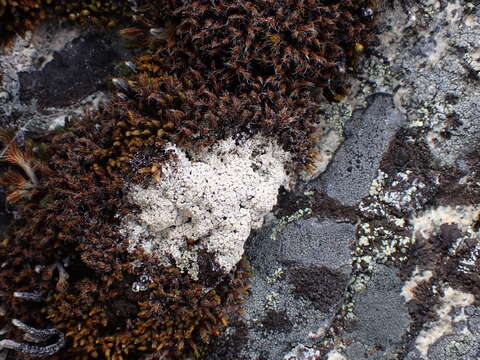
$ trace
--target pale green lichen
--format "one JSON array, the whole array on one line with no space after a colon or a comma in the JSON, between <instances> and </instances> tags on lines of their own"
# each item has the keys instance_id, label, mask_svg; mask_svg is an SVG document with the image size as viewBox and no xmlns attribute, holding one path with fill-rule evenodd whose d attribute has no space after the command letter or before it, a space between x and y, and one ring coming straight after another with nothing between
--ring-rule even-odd
<instances>
[{"instance_id":1,"label":"pale green lichen","mask_svg":"<svg viewBox=\"0 0 480 360\"><path fill-rule=\"evenodd\" d=\"M288 224L303 217L311 214L312 210L310 208L306 208L304 209L300 209L293 213L292 215L281 218L279 222L277 223L272 232L271 237L272 240L277 240L278 234L279 234L283 231L287 224Z\"/></svg>"}]
</instances>

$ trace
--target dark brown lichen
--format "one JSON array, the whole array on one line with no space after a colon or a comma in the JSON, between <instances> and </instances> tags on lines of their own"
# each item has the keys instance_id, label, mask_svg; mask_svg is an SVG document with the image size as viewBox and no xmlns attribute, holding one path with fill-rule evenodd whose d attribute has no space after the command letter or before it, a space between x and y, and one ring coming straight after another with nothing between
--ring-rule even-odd
<instances>
[{"instance_id":1,"label":"dark brown lichen","mask_svg":"<svg viewBox=\"0 0 480 360\"><path fill-rule=\"evenodd\" d=\"M305 298L311 301L314 307L323 312L331 311L332 306L338 303L344 291L347 284L347 276L338 271L332 270L324 266L313 266L305 268L299 267L290 269L286 279L294 286L294 294Z\"/></svg>"}]
</instances>

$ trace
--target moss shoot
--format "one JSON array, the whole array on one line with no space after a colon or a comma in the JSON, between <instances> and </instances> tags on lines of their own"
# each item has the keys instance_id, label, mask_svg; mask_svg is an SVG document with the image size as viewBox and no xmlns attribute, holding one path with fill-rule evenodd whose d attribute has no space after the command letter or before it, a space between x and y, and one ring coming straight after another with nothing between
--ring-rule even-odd
<instances>
[{"instance_id":1,"label":"moss shoot","mask_svg":"<svg viewBox=\"0 0 480 360\"><path fill-rule=\"evenodd\" d=\"M377 31L378 4L376 0L209 1L205 0L127 1L0 0L0 39L7 40L14 34L30 30L40 21L49 18L108 27L115 27L123 18L132 24L120 32L141 53L134 61L125 63L121 76L111 81L111 102L98 112L73 121L60 130L34 134L29 141L18 145L9 133L2 134L2 173L0 181L16 214L0 247L0 295L5 316L0 319L2 329L9 325L2 344L9 349L9 358L15 359L48 354L53 359L173 359L202 358L212 336L216 336L228 323L228 316L238 310L248 291L249 268L243 259L228 275L213 268L211 254L199 254L199 279L193 279L172 264L162 265L147 253L127 251L128 241L119 230L122 219L138 210L127 201L127 184L137 183L144 186L161 180L163 164L170 160L167 143L187 151L196 152L227 138L248 139L258 134L276 141L291 158L290 171L310 169L314 158L316 120L322 101L341 101L348 89L348 75L356 71L359 59L371 45Z\"/></svg>"}]
</instances>

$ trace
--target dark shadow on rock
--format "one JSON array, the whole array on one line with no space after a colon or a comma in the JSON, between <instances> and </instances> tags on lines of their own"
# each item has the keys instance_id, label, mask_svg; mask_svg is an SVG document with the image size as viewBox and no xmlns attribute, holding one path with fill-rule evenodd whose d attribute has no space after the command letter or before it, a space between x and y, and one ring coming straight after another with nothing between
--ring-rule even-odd
<instances>
[{"instance_id":1,"label":"dark shadow on rock","mask_svg":"<svg viewBox=\"0 0 480 360\"><path fill-rule=\"evenodd\" d=\"M104 78L112 74L115 65L126 57L126 51L122 49L118 39L109 34L94 32L89 32L71 41L60 51L54 53L53 58L40 69L33 72L19 72L20 88L20 100L24 103L28 103L35 99L40 109L51 107L60 107L72 105L88 95L104 88L103 82Z\"/></svg>"}]
</instances>

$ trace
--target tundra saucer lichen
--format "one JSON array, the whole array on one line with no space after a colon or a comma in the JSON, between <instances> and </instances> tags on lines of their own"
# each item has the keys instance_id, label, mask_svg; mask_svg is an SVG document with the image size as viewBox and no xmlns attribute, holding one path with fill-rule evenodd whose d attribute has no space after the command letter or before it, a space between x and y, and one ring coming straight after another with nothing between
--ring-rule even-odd
<instances>
[{"instance_id":1,"label":"tundra saucer lichen","mask_svg":"<svg viewBox=\"0 0 480 360\"><path fill-rule=\"evenodd\" d=\"M243 246L252 229L259 228L263 222L263 218L273 207L276 203L278 191L281 186L289 188L289 179L284 166L291 157L275 143L260 136L250 139L236 142L232 139L222 141L192 159L184 152L174 147L170 151L175 153L176 158L164 166L161 181L146 188L133 184L129 196L131 201L140 208L139 212L130 216L124 225L124 231L129 238L130 249L141 248L157 257L165 264L170 264L172 258L177 267L187 271L196 279L198 275L197 257L199 249L213 254L217 264L228 273L243 256Z\"/></svg>"}]
</instances>

